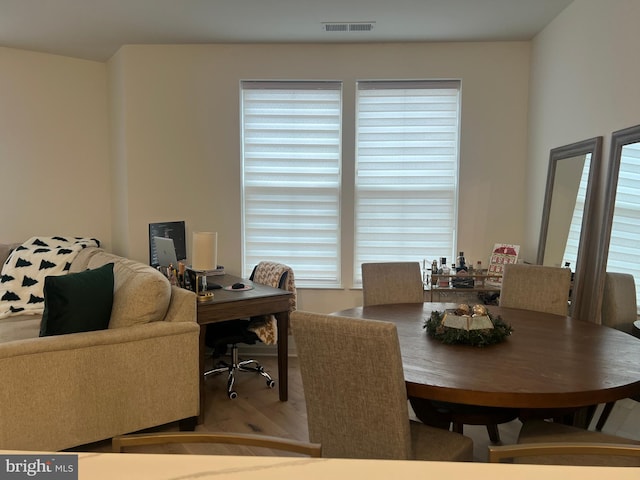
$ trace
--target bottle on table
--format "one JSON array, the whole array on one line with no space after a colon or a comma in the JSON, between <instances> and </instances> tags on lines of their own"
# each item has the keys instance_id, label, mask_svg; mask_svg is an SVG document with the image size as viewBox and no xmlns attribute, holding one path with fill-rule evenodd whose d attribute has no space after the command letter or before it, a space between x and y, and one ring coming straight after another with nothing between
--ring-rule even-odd
<instances>
[{"instance_id":1,"label":"bottle on table","mask_svg":"<svg viewBox=\"0 0 640 480\"><path fill-rule=\"evenodd\" d=\"M469 277L470 269L466 262L465 256L463 251L460 251L458 256L456 270L456 278L452 282L452 286L459 288L472 288L474 285L474 279Z\"/></svg>"},{"instance_id":2,"label":"bottle on table","mask_svg":"<svg viewBox=\"0 0 640 480\"><path fill-rule=\"evenodd\" d=\"M441 276L438 283L438 287L449 287L449 277L446 276L450 274L450 268L447 266L446 257L441 257L441 263L438 272Z\"/></svg>"},{"instance_id":3,"label":"bottle on table","mask_svg":"<svg viewBox=\"0 0 640 480\"><path fill-rule=\"evenodd\" d=\"M463 251L460 251L459 254L457 261L456 272L465 271L469 272L468 271L468 266L467 268L466 262Z\"/></svg>"},{"instance_id":4,"label":"bottle on table","mask_svg":"<svg viewBox=\"0 0 640 480\"><path fill-rule=\"evenodd\" d=\"M434 259L432 262L431 269L432 274L431 283L432 286L437 286L437 283L435 275L439 274L438 273L438 264L437 260Z\"/></svg>"}]
</instances>

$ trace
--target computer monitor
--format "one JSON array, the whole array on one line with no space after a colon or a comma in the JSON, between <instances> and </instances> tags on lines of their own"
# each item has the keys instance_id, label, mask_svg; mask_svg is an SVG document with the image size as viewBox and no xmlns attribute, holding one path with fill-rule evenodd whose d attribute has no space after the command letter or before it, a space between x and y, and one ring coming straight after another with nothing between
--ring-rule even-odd
<instances>
[{"instance_id":1,"label":"computer monitor","mask_svg":"<svg viewBox=\"0 0 640 480\"><path fill-rule=\"evenodd\" d=\"M159 266L154 237L160 237L169 238L173 240L177 261L186 260L186 242L185 221L173 221L171 222L149 223L149 261L151 266Z\"/></svg>"}]
</instances>

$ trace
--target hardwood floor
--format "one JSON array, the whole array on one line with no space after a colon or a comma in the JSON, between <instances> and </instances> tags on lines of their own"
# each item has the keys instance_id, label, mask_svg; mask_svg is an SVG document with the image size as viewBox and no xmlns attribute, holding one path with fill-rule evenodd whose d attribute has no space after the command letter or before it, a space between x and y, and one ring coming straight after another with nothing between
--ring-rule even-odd
<instances>
[{"instance_id":1,"label":"hardwood floor","mask_svg":"<svg viewBox=\"0 0 640 480\"><path fill-rule=\"evenodd\" d=\"M268 389L264 381L251 374L239 374L235 385L239 396L233 400L228 399L226 393L226 375L214 376L206 379L207 401L205 407L205 424L197 426L197 431L215 431L253 433L271 435L304 441L308 441L305 400L299 371L297 358L292 356L289 361L289 402L279 402L277 389ZM296 454L278 452L250 447L202 444L131 447L126 450L130 452L241 455L282 455L291 456ZM603 430L605 432L633 439L640 440L640 403L630 400L623 400L617 402ZM474 460L480 462L487 462L487 448L489 444L486 428L482 426L465 426L465 434L474 440ZM516 420L499 426L502 441L506 444L516 442L521 423ZM110 440L74 448L73 451L111 451ZM269 372L277 374L277 360L275 356L257 357ZM169 424L150 431L178 431L177 424ZM602 408L600 405L590 428L593 429Z\"/></svg>"}]
</instances>

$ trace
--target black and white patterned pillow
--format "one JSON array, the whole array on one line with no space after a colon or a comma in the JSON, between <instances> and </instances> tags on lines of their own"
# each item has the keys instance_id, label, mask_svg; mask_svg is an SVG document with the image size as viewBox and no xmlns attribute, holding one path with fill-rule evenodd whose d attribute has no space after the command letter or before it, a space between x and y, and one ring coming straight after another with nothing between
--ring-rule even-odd
<instances>
[{"instance_id":1,"label":"black and white patterned pillow","mask_svg":"<svg viewBox=\"0 0 640 480\"><path fill-rule=\"evenodd\" d=\"M44 280L46 276L64 275L68 273L71 264L78 252L87 247L99 247L100 243L98 239L75 237L32 237L14 250L11 253L2 267L0 278L0 318L25 314L42 314L44 309Z\"/></svg>"}]
</instances>

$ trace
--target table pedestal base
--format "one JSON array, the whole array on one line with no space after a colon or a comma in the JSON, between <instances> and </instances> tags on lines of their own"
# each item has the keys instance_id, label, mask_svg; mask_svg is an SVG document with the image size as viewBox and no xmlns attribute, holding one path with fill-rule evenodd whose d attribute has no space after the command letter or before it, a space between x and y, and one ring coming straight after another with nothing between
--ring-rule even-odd
<instances>
[{"instance_id":1,"label":"table pedestal base","mask_svg":"<svg viewBox=\"0 0 640 480\"><path fill-rule=\"evenodd\" d=\"M518 418L519 411L517 409L476 406L433 401L410 396L409 401L417 417L425 424L439 428L449 429L453 423L453 431L463 434L463 425L486 425L490 440L494 444L501 444L497 424L506 423Z\"/></svg>"}]
</instances>

